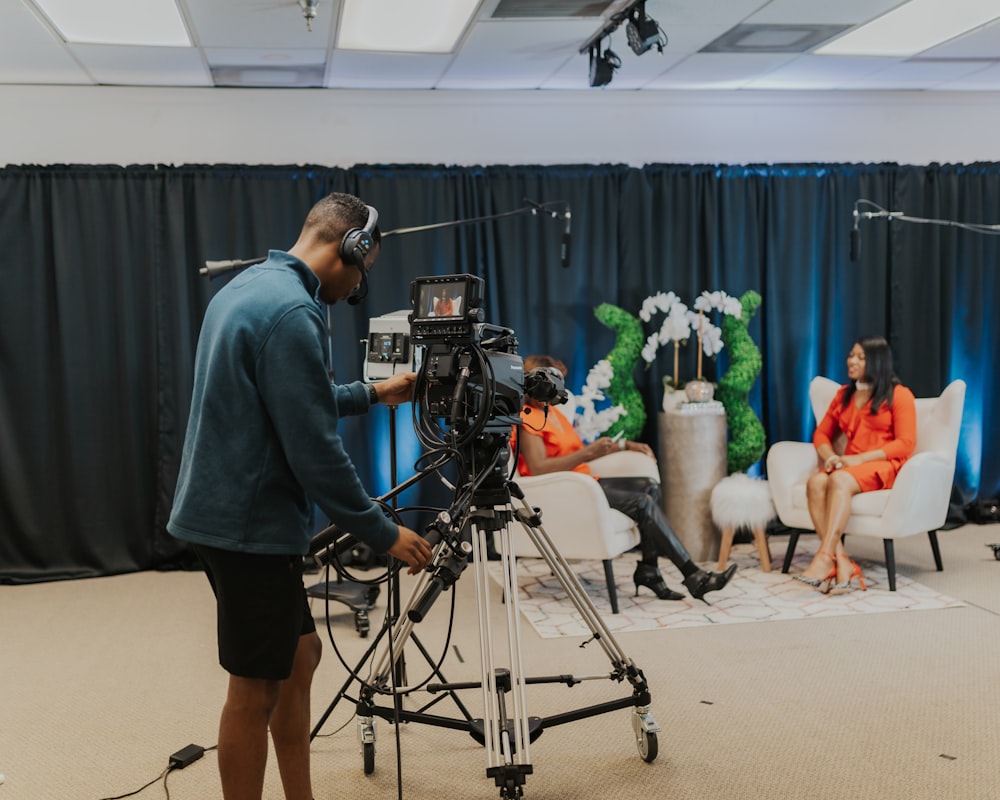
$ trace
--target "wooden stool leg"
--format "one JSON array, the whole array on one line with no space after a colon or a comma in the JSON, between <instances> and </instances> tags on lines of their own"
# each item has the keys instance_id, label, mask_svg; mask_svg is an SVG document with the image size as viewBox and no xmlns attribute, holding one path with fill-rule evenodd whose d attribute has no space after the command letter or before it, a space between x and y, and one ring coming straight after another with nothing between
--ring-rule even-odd
<instances>
[{"instance_id":1,"label":"wooden stool leg","mask_svg":"<svg viewBox=\"0 0 1000 800\"><path fill-rule=\"evenodd\" d=\"M719 554L718 571L723 571L726 567L733 542L735 532L735 528L731 527L723 528Z\"/></svg>"},{"instance_id":2,"label":"wooden stool leg","mask_svg":"<svg viewBox=\"0 0 1000 800\"><path fill-rule=\"evenodd\" d=\"M771 562L765 528L761 527L753 530L754 538L760 561L762 571L767 573L771 571Z\"/></svg>"}]
</instances>

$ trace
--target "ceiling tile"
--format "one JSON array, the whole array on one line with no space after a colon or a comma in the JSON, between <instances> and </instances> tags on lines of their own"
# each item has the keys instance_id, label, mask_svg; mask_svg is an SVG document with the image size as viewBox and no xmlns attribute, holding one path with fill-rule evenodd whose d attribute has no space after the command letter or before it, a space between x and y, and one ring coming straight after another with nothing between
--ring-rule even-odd
<instances>
[{"instance_id":1,"label":"ceiling tile","mask_svg":"<svg viewBox=\"0 0 1000 800\"><path fill-rule=\"evenodd\" d=\"M212 80L199 51L193 48L163 47L137 47L98 45L68 45L71 51L99 84L145 86L212 86Z\"/></svg>"}]
</instances>

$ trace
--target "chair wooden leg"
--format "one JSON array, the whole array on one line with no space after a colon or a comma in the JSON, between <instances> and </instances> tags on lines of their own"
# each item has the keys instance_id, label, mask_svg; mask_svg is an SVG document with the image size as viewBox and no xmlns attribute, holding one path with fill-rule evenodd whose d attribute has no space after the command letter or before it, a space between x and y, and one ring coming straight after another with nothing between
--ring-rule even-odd
<instances>
[{"instance_id":1,"label":"chair wooden leg","mask_svg":"<svg viewBox=\"0 0 1000 800\"><path fill-rule=\"evenodd\" d=\"M789 536L788 543L782 569L782 573L788 573L789 571L794 554L801 531L796 529L789 530Z\"/></svg>"},{"instance_id":2,"label":"chair wooden leg","mask_svg":"<svg viewBox=\"0 0 1000 800\"><path fill-rule=\"evenodd\" d=\"M935 563L937 571L943 571L943 566L936 529L933 531L928 531L928 535L930 542Z\"/></svg>"},{"instance_id":3,"label":"chair wooden leg","mask_svg":"<svg viewBox=\"0 0 1000 800\"><path fill-rule=\"evenodd\" d=\"M724 570L728 561L735 534L735 527L725 527L722 532L717 570L721 572Z\"/></svg>"},{"instance_id":4,"label":"chair wooden leg","mask_svg":"<svg viewBox=\"0 0 1000 800\"><path fill-rule=\"evenodd\" d=\"M765 527L760 527L753 530L753 534L757 551L760 561L762 571L768 574L771 570L771 562Z\"/></svg>"},{"instance_id":5,"label":"chair wooden leg","mask_svg":"<svg viewBox=\"0 0 1000 800\"><path fill-rule=\"evenodd\" d=\"M896 591L896 574L893 539L884 539L884 546L886 565L888 575L889 587L890 591Z\"/></svg>"},{"instance_id":6,"label":"chair wooden leg","mask_svg":"<svg viewBox=\"0 0 1000 800\"><path fill-rule=\"evenodd\" d=\"M613 562L609 559L604 559L603 563L609 599L613 614L618 614L619 610L617 594L613 571Z\"/></svg>"}]
</instances>

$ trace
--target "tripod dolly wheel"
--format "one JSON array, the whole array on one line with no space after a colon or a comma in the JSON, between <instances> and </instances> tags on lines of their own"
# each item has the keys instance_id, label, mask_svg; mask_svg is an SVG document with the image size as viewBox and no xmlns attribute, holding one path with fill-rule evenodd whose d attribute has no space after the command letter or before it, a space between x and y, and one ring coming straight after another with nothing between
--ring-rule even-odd
<instances>
[{"instance_id":1,"label":"tripod dolly wheel","mask_svg":"<svg viewBox=\"0 0 1000 800\"><path fill-rule=\"evenodd\" d=\"M658 745L657 734L652 732L643 732L637 737L636 742L638 751L641 757L645 762L650 763L654 761L658 754Z\"/></svg>"},{"instance_id":2,"label":"tripod dolly wheel","mask_svg":"<svg viewBox=\"0 0 1000 800\"><path fill-rule=\"evenodd\" d=\"M640 756L645 762L650 763L656 759L658 752L658 745L657 732L661 729L651 713L648 705L636 707L632 716L632 724L636 745Z\"/></svg>"},{"instance_id":3,"label":"tripod dolly wheel","mask_svg":"<svg viewBox=\"0 0 1000 800\"><path fill-rule=\"evenodd\" d=\"M364 774L369 775L373 773L375 768L375 747L374 743L364 743L362 746L363 754Z\"/></svg>"}]
</instances>

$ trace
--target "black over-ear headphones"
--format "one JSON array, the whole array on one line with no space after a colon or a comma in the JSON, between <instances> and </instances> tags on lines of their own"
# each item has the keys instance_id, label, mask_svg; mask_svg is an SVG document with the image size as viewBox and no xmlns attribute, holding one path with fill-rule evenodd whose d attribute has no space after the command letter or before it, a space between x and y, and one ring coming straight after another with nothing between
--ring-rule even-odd
<instances>
[{"instance_id":1,"label":"black over-ear headphones","mask_svg":"<svg viewBox=\"0 0 1000 800\"><path fill-rule=\"evenodd\" d=\"M378 212L373 206L366 206L368 213L367 220L363 228L354 228L347 231L340 244L339 253L342 259L347 263L352 264L363 272L365 271L365 260L374 245L372 235L378 219Z\"/></svg>"},{"instance_id":2,"label":"black over-ear headphones","mask_svg":"<svg viewBox=\"0 0 1000 800\"><path fill-rule=\"evenodd\" d=\"M367 296L368 290L367 272L365 261L373 247L373 232L376 226L378 218L378 212L373 206L367 206L368 216L364 227L350 229L344 236L339 248L340 257L346 263L353 265L359 269L362 277L361 284L357 292L348 297L348 302L352 305L357 305Z\"/></svg>"}]
</instances>

